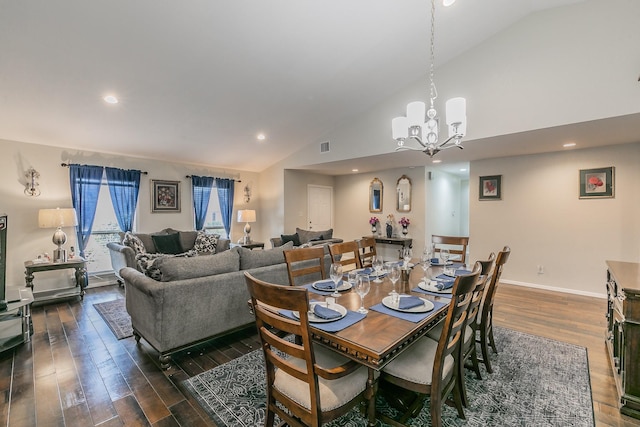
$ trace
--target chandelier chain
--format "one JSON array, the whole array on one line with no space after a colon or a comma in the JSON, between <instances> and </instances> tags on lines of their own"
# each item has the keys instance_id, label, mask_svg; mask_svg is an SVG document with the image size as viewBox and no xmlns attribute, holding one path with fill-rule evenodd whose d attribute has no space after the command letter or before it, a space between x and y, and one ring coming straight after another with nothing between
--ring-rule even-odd
<instances>
[{"instance_id":1,"label":"chandelier chain","mask_svg":"<svg viewBox=\"0 0 640 427\"><path fill-rule=\"evenodd\" d=\"M434 108L434 101L437 97L437 92L435 86L434 79L435 57L435 0L431 0L431 23L430 46L430 102L431 108Z\"/></svg>"}]
</instances>

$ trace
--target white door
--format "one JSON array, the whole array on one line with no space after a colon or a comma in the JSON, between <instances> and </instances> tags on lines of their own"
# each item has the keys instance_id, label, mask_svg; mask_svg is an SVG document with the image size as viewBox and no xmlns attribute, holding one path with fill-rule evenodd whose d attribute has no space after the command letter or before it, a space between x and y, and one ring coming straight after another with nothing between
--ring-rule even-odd
<instances>
[{"instance_id":1,"label":"white door","mask_svg":"<svg viewBox=\"0 0 640 427\"><path fill-rule=\"evenodd\" d=\"M331 187L312 185L308 185L308 223L307 225L309 230L326 230L333 227L333 188Z\"/></svg>"}]
</instances>

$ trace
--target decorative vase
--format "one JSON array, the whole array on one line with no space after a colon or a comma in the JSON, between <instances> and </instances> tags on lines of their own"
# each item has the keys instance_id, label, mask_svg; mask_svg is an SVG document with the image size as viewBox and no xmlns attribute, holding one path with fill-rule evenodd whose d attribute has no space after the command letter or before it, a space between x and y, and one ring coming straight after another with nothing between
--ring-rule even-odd
<instances>
[{"instance_id":1,"label":"decorative vase","mask_svg":"<svg viewBox=\"0 0 640 427\"><path fill-rule=\"evenodd\" d=\"M408 233L408 228L407 226L403 226L402 231L403 236L406 236Z\"/></svg>"},{"instance_id":2,"label":"decorative vase","mask_svg":"<svg viewBox=\"0 0 640 427\"><path fill-rule=\"evenodd\" d=\"M371 227L372 234L375 235L377 231L376 227L377 226L373 225Z\"/></svg>"},{"instance_id":3,"label":"decorative vase","mask_svg":"<svg viewBox=\"0 0 640 427\"><path fill-rule=\"evenodd\" d=\"M393 228L391 224L387 224L386 227L386 232L387 238L392 238Z\"/></svg>"}]
</instances>

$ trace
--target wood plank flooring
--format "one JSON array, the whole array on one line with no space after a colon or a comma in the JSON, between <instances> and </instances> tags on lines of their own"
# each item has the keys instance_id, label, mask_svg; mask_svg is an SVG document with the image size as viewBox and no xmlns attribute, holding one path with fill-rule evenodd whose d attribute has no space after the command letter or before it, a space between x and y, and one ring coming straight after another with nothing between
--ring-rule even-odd
<instances>
[{"instance_id":1,"label":"wood plank flooring","mask_svg":"<svg viewBox=\"0 0 640 427\"><path fill-rule=\"evenodd\" d=\"M0 426L102 426L215 426L195 402L182 392L180 381L258 348L257 336L253 330L241 332L175 355L172 369L162 372L158 366L156 352L142 340L139 346L132 337L118 341L94 308L92 304L124 297L124 290L114 285L88 290L84 300L75 299L33 308L34 334L30 343L0 354L0 389L4 397L0 405ZM604 345L606 300L526 288L502 284L498 291L495 306L495 324L521 331L587 347L589 360L596 426L640 427L640 421L618 414L615 387Z\"/></svg>"}]
</instances>

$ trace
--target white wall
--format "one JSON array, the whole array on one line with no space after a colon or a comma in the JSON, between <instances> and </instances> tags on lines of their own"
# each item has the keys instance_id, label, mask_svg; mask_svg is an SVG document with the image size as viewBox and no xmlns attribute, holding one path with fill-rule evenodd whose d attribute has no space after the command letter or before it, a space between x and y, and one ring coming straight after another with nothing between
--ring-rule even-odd
<instances>
[{"instance_id":1,"label":"white wall","mask_svg":"<svg viewBox=\"0 0 640 427\"><path fill-rule=\"evenodd\" d=\"M511 247L512 253L503 273L503 279L517 283L563 289L573 292L604 295L605 291L605 260L640 262L640 199L637 187L640 182L640 143L594 149L574 150L557 153L493 159L472 162L470 180L470 251L472 260L484 258L491 252L498 252L505 244ZM579 199L579 169L615 166L615 198L603 199ZM502 201L479 201L477 184L479 176L502 175ZM544 274L537 274L537 265L543 265Z\"/></svg>"},{"instance_id":2,"label":"white wall","mask_svg":"<svg viewBox=\"0 0 640 427\"><path fill-rule=\"evenodd\" d=\"M334 177L297 170L284 170L284 193L286 196L284 203L285 207L284 214L284 225L282 234L290 234L295 233L296 227L303 229L309 229L308 224L308 214L307 197L308 185L314 185L330 187L334 187ZM277 237L280 235L276 233L273 237ZM334 205L334 215L335 213L335 203Z\"/></svg>"},{"instance_id":3,"label":"white wall","mask_svg":"<svg viewBox=\"0 0 640 427\"><path fill-rule=\"evenodd\" d=\"M468 203L469 197L468 180L456 175L434 168L429 168L427 179L426 218L428 237L432 235L468 236Z\"/></svg>"},{"instance_id":4,"label":"white wall","mask_svg":"<svg viewBox=\"0 0 640 427\"><path fill-rule=\"evenodd\" d=\"M86 152L19 142L0 140L0 183L0 211L8 214L9 225L7 247L7 284L12 285L24 285L24 261L32 259L39 253L52 252L55 247L51 241L54 230L39 229L37 223L38 210L42 208L71 207L71 201L68 168L61 167L61 163L94 164L147 171L148 175L142 175L138 206L137 229L142 232L152 232L168 227L184 230L194 229L190 180L185 177L192 174L235 178L244 181L236 184L231 238L237 241L243 234L243 224L237 224L235 210L247 208L256 209L260 216L260 199L261 189L257 174L234 170L221 170L206 166L192 165L90 152ZM181 213L151 213L150 191L152 179L181 181ZM24 174L31 166L40 173L40 188L42 194L38 197L29 197L23 194L26 180ZM249 204L244 204L242 188L247 181L252 187L252 197ZM70 281L70 275L63 272L59 275L53 274L50 280ZM77 246L74 233L67 232L69 238L65 247ZM34 280L36 287L40 277L40 273Z\"/></svg>"}]
</instances>

